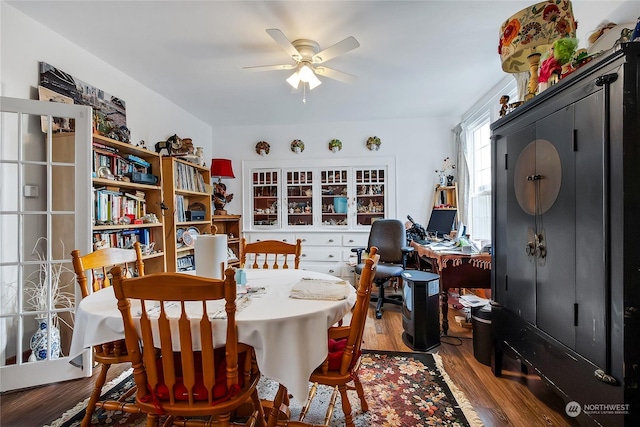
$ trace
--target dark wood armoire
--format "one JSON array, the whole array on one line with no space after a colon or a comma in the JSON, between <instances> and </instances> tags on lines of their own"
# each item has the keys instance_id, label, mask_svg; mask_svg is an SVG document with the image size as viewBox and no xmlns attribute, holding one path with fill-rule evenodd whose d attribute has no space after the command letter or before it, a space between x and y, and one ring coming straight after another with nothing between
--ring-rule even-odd
<instances>
[{"instance_id":1,"label":"dark wood armoire","mask_svg":"<svg viewBox=\"0 0 640 427\"><path fill-rule=\"evenodd\" d=\"M493 374L501 375L502 355L515 355L526 368L532 369L559 392L567 405L567 416L574 418L582 425L640 426L640 93L640 42L624 44L614 52L596 59L492 124L493 152L493 189L492 329L494 340Z\"/></svg>"}]
</instances>

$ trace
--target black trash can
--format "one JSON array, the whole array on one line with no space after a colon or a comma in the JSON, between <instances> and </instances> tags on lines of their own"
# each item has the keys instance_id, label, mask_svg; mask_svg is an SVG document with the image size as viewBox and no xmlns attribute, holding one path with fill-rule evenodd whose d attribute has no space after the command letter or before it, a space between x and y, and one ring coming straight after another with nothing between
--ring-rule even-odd
<instances>
[{"instance_id":1,"label":"black trash can","mask_svg":"<svg viewBox=\"0 0 640 427\"><path fill-rule=\"evenodd\" d=\"M481 307L473 307L471 310L472 323L473 341L473 347L474 357L481 363L488 366L491 366L492 339L491 332L491 308L490 303Z\"/></svg>"}]
</instances>

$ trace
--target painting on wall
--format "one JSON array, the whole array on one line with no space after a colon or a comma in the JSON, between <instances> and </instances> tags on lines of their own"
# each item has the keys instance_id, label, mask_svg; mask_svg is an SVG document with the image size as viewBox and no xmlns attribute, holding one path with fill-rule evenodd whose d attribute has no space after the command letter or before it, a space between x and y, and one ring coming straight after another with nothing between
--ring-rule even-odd
<instances>
[{"instance_id":1,"label":"painting on wall","mask_svg":"<svg viewBox=\"0 0 640 427\"><path fill-rule=\"evenodd\" d=\"M39 62L39 85L56 93L60 94L73 100L75 104L91 106L101 117L110 122L110 128L126 128L126 109L124 101L82 81L59 69L45 62Z\"/></svg>"},{"instance_id":2,"label":"painting on wall","mask_svg":"<svg viewBox=\"0 0 640 427\"><path fill-rule=\"evenodd\" d=\"M53 91L42 86L38 86L39 100L42 101L55 102L62 103L73 104L74 100L71 98ZM74 124L73 119L53 117L52 130L54 132L72 132L74 129ZM42 132L44 133L48 132L48 116L41 116L41 124Z\"/></svg>"}]
</instances>

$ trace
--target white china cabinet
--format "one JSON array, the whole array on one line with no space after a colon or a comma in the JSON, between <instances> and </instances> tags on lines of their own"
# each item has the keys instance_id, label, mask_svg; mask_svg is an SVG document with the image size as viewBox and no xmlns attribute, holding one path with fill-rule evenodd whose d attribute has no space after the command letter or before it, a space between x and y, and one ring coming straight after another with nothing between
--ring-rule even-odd
<instances>
[{"instance_id":1,"label":"white china cabinet","mask_svg":"<svg viewBox=\"0 0 640 427\"><path fill-rule=\"evenodd\" d=\"M378 218L396 218L395 183L395 157L373 157L369 159L341 159L311 160L307 163L296 161L243 161L243 232L248 241L254 241L274 239L291 242L301 239L303 245L301 268L327 273L352 280L354 271L348 264L353 255L350 248L366 246L371 223Z\"/></svg>"}]
</instances>

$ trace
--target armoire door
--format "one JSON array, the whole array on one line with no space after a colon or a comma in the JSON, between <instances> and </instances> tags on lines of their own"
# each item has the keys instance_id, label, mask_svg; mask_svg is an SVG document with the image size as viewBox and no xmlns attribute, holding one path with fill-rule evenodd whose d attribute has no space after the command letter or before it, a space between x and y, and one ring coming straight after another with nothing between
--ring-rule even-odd
<instances>
[{"instance_id":1,"label":"armoire door","mask_svg":"<svg viewBox=\"0 0 640 427\"><path fill-rule=\"evenodd\" d=\"M600 90L581 100L575 104L575 121L577 148L575 155L576 198L575 196L576 214L575 220L576 228L576 286L577 320L575 350L595 364L604 368L606 363L606 331L609 326L607 318L607 300L606 289L608 285L608 279L605 274L605 220L604 215L605 199L610 192L605 191L604 186L609 179L605 175L603 152L604 118L604 91Z\"/></svg>"},{"instance_id":2,"label":"armoire door","mask_svg":"<svg viewBox=\"0 0 640 427\"><path fill-rule=\"evenodd\" d=\"M536 175L538 175L536 229L541 250L536 250L537 278L537 326L544 331L570 348L575 348L574 303L576 297L575 274L575 229L576 209L573 136L573 105L548 115L536 123Z\"/></svg>"},{"instance_id":3,"label":"armoire door","mask_svg":"<svg viewBox=\"0 0 640 427\"><path fill-rule=\"evenodd\" d=\"M507 162L506 187L506 204L507 208L505 233L506 237L506 286L505 297L501 303L519 316L535 325L536 313L536 266L532 248L535 228L535 201L532 194L525 193L528 189L526 177L535 174L535 152L529 144L535 139L535 127L531 125L506 136L501 142L506 143Z\"/></svg>"}]
</instances>

